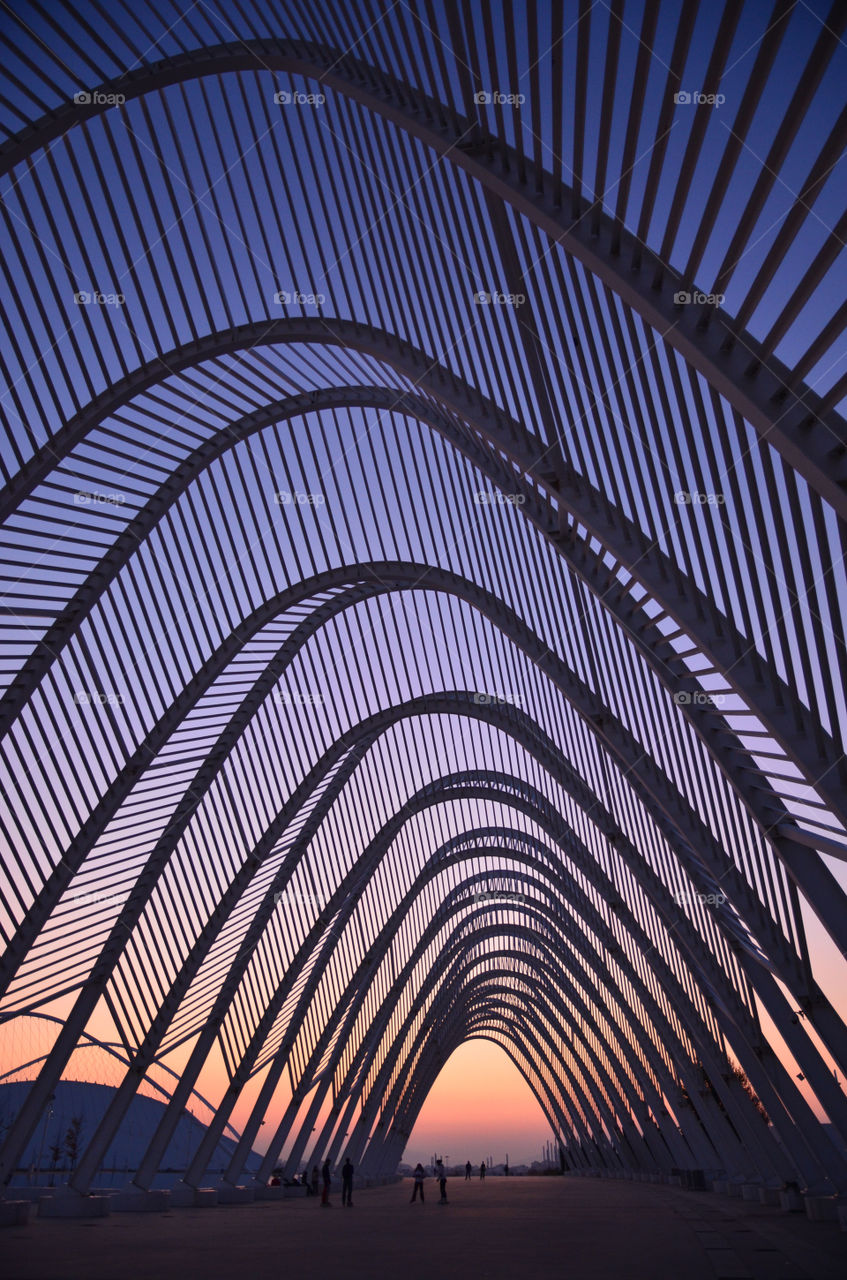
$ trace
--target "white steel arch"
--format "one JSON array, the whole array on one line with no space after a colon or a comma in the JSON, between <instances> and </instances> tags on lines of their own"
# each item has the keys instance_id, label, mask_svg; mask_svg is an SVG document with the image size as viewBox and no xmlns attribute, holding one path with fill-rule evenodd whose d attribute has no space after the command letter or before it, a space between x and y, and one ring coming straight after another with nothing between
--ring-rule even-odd
<instances>
[{"instance_id":1,"label":"white steel arch","mask_svg":"<svg viewBox=\"0 0 847 1280\"><path fill-rule=\"evenodd\" d=\"M312 1154L391 1173L444 1058L470 1035L494 1039L523 1072L574 1167L698 1169L847 1190L843 954L847 799L843 539L845 503L843 192L833 178L845 141L843 5L664 3L604 7L538 0L520 6L362 0L354 33L348 5L221 0L170 21L160 3L57 2L46 8L13 4L6 22L0 181L7 350L0 373L6 422L0 502L6 599L0 700L2 829L0 1033L38 1011L63 1021L0 1150L7 1184L77 1044L122 1043L128 1069L70 1179L84 1193L146 1073L179 1060L178 1083L134 1179L149 1188L183 1105L199 1089L216 1111L184 1174L199 1186L219 1135L236 1114L244 1131L225 1178L235 1184L264 1119L275 1132L257 1179Z\"/></svg>"}]
</instances>

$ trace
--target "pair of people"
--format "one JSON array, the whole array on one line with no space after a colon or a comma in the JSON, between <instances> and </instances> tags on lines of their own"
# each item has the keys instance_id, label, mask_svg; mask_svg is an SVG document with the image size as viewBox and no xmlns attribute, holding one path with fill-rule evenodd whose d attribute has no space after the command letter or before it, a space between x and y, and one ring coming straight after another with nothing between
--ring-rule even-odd
<instances>
[{"instance_id":1,"label":"pair of people","mask_svg":"<svg viewBox=\"0 0 847 1280\"><path fill-rule=\"evenodd\" d=\"M419 1196L422 1203L424 1203L424 1182L426 1175L422 1165L419 1161L413 1172L414 1186L410 1203L414 1203ZM435 1164L435 1176L438 1180L440 1192L440 1204L449 1204L446 1194L447 1172L440 1158Z\"/></svg>"},{"instance_id":2,"label":"pair of people","mask_svg":"<svg viewBox=\"0 0 847 1280\"><path fill-rule=\"evenodd\" d=\"M342 1207L353 1207L352 1196L354 1167L348 1156L342 1167L341 1173L342 1177ZM331 1168L329 1158L326 1158L322 1168L322 1178L323 1186L322 1207L331 1207L329 1198L331 1185ZM317 1170L316 1166L313 1170L313 1186L316 1193L317 1190Z\"/></svg>"}]
</instances>

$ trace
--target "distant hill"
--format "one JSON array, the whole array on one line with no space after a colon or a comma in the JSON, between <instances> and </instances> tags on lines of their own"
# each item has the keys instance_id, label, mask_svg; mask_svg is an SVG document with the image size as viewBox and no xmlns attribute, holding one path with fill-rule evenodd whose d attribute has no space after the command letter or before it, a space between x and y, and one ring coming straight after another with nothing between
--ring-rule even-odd
<instances>
[{"instance_id":1,"label":"distant hill","mask_svg":"<svg viewBox=\"0 0 847 1280\"><path fill-rule=\"evenodd\" d=\"M29 1181L50 1182L51 1147L56 1144L63 1148L65 1136L74 1119L80 1119L80 1153L91 1138L114 1093L110 1086L84 1082L61 1081L55 1089L51 1117L40 1120L12 1182L19 1185ZM165 1103L151 1097L135 1095L113 1144L107 1150L96 1186L123 1186L137 1167L164 1113ZM187 1160L197 1147L206 1126L188 1112L181 1116L161 1164L162 1171L153 1184L158 1187L168 1186L185 1171ZM22 1105L29 1086L28 1082L0 1083L0 1135L4 1133ZM207 1177L212 1181L226 1169L235 1145L232 1140L224 1138L218 1144L209 1165ZM70 1162L66 1154L61 1154L52 1175L57 1185L64 1181L70 1168ZM253 1151L247 1162L247 1170L258 1169L261 1157ZM39 1164L42 1173L37 1179L32 1175Z\"/></svg>"}]
</instances>

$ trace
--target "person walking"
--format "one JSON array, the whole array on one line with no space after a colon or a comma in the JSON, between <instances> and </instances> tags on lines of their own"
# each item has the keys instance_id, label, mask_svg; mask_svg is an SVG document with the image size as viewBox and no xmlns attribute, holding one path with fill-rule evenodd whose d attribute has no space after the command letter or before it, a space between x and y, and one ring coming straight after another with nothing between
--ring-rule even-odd
<instances>
[{"instance_id":1,"label":"person walking","mask_svg":"<svg viewBox=\"0 0 847 1280\"><path fill-rule=\"evenodd\" d=\"M412 1196L410 1200L410 1204L415 1202L419 1192L421 1203L424 1203L424 1185L425 1172L421 1163L418 1162L413 1172L414 1184Z\"/></svg>"},{"instance_id":2,"label":"person walking","mask_svg":"<svg viewBox=\"0 0 847 1280\"><path fill-rule=\"evenodd\" d=\"M352 1195L354 1167L348 1156L342 1167L342 1206L352 1207Z\"/></svg>"},{"instance_id":3,"label":"person walking","mask_svg":"<svg viewBox=\"0 0 847 1280\"><path fill-rule=\"evenodd\" d=\"M321 1207L331 1207L329 1198L331 1182L331 1170L329 1158L327 1157L324 1162L322 1169L323 1195L322 1193Z\"/></svg>"},{"instance_id":4,"label":"person walking","mask_svg":"<svg viewBox=\"0 0 847 1280\"><path fill-rule=\"evenodd\" d=\"M472 1166L470 1161L467 1161L465 1168L465 1180L471 1180L472 1170Z\"/></svg>"},{"instance_id":5,"label":"person walking","mask_svg":"<svg viewBox=\"0 0 847 1280\"><path fill-rule=\"evenodd\" d=\"M486 1172L486 1165L484 1161L480 1164L480 1180L485 1180Z\"/></svg>"},{"instance_id":6,"label":"person walking","mask_svg":"<svg viewBox=\"0 0 847 1280\"><path fill-rule=\"evenodd\" d=\"M446 1170L440 1157L436 1164L435 1175L438 1179L440 1192L440 1199L438 1203L441 1205L448 1203L446 1194L447 1174Z\"/></svg>"}]
</instances>

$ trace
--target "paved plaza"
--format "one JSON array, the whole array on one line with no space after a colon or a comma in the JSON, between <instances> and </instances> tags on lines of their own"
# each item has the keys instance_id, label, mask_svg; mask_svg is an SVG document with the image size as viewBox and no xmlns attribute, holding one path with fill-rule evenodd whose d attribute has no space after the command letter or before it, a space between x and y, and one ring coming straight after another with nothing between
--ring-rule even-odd
<instances>
[{"instance_id":1,"label":"paved plaza","mask_svg":"<svg viewBox=\"0 0 847 1280\"><path fill-rule=\"evenodd\" d=\"M427 1203L409 1205L409 1182L358 1193L353 1210L342 1209L338 1193L329 1212L310 1200L172 1211L164 1214L117 1214L91 1222L42 1220L4 1232L0 1245L0 1273L8 1280L267 1280L283 1277L412 1280L544 1280L562 1277L579 1280L842 1280L847 1262L847 1239L834 1224L811 1224L804 1217L708 1194L627 1182L550 1178L488 1179L485 1183L450 1180L448 1207L439 1207L435 1182L426 1183Z\"/></svg>"}]
</instances>

